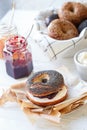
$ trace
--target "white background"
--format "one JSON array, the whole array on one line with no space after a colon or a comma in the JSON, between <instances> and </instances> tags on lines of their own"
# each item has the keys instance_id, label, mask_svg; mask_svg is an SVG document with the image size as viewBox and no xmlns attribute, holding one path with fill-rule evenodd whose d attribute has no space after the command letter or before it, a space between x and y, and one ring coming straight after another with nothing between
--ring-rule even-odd
<instances>
[{"instance_id":1,"label":"white background","mask_svg":"<svg viewBox=\"0 0 87 130\"><path fill-rule=\"evenodd\" d=\"M38 120L33 124L29 121L27 117L22 111L19 106L15 103L9 103L2 107L0 107L0 130L32 130L54 130L87 130L87 106L84 106L77 110L73 112L66 116L62 119L60 124L55 124L51 122L49 122L45 120ZM31 47L34 49L32 49L34 65L34 71L36 71L46 69L56 69L60 66L64 65L68 67L74 76L75 73L75 77L77 75L73 60L73 58L65 59L63 59L59 61L49 62L49 59L43 55L43 52L36 46L38 45L35 45ZM20 11L15 11L14 22L17 26L19 31L19 33L24 34L26 37L26 34L29 28L31 27L33 19L38 12L38 11L25 11L21 10L23 11L18 10ZM9 86L15 83L26 81L26 78L18 80L16 80L7 75L5 69L5 64L3 60L0 60L0 87L3 88L9 88ZM50 5L49 1L52 2L53 2L53 6L57 5L58 3L58 6L62 4L63 1L59 2L58 0L55 1L55 5L54 4L53 0L50 1L46 0L42 1L41 0L37 0L36 2L35 0L36 5L31 2L31 9L33 9L33 6L38 9L43 9L48 7L48 5ZM8 12L4 18L3 17L3 21L8 22L10 21L11 12ZM21 4L22 4L22 0L21 0ZM19 8L18 5L17 7ZM26 3L26 0L25 1Z\"/></svg>"}]
</instances>

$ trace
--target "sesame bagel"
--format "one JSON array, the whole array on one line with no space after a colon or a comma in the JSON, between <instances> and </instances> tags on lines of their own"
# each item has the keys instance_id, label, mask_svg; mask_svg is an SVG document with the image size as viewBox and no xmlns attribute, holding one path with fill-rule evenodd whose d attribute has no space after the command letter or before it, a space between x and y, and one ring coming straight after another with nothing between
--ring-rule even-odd
<instances>
[{"instance_id":1,"label":"sesame bagel","mask_svg":"<svg viewBox=\"0 0 87 130\"><path fill-rule=\"evenodd\" d=\"M80 22L87 18L87 12L86 14L87 10L87 7L81 3L79 2L65 2L62 6L58 11L58 15L60 19L64 19L69 21L76 25L80 24Z\"/></svg>"},{"instance_id":2,"label":"sesame bagel","mask_svg":"<svg viewBox=\"0 0 87 130\"><path fill-rule=\"evenodd\" d=\"M55 20L54 20L49 24L48 29L48 36L50 36L52 38L59 40L65 40L78 36L78 32L75 26L70 22L66 20L62 19L57 19Z\"/></svg>"}]
</instances>

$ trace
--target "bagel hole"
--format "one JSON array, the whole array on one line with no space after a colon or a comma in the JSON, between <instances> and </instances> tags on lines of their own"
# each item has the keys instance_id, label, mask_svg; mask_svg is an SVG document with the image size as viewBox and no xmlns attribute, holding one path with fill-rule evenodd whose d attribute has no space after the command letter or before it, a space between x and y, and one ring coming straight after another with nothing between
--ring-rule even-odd
<instances>
[{"instance_id":1,"label":"bagel hole","mask_svg":"<svg viewBox=\"0 0 87 130\"><path fill-rule=\"evenodd\" d=\"M42 83L47 83L47 79L45 78L43 78L42 81Z\"/></svg>"},{"instance_id":2,"label":"bagel hole","mask_svg":"<svg viewBox=\"0 0 87 130\"><path fill-rule=\"evenodd\" d=\"M47 74L41 74L37 76L31 81L35 83L41 82L43 83L47 83L47 82L49 79L49 75Z\"/></svg>"},{"instance_id":3,"label":"bagel hole","mask_svg":"<svg viewBox=\"0 0 87 130\"><path fill-rule=\"evenodd\" d=\"M74 8L72 8L74 7L70 8L70 12L74 12Z\"/></svg>"},{"instance_id":4,"label":"bagel hole","mask_svg":"<svg viewBox=\"0 0 87 130\"><path fill-rule=\"evenodd\" d=\"M64 30L61 31L64 33L66 33L66 31Z\"/></svg>"},{"instance_id":5,"label":"bagel hole","mask_svg":"<svg viewBox=\"0 0 87 130\"><path fill-rule=\"evenodd\" d=\"M65 34L67 31L63 28L61 28L62 32Z\"/></svg>"}]
</instances>

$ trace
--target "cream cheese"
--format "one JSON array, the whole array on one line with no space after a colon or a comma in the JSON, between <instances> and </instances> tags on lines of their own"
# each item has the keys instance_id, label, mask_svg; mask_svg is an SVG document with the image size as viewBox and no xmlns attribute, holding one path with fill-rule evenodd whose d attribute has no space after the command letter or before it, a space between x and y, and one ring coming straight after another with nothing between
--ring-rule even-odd
<instances>
[{"instance_id":1,"label":"cream cheese","mask_svg":"<svg viewBox=\"0 0 87 130\"><path fill-rule=\"evenodd\" d=\"M77 59L81 64L86 65L87 65L87 51L82 51L84 52L79 53Z\"/></svg>"}]
</instances>

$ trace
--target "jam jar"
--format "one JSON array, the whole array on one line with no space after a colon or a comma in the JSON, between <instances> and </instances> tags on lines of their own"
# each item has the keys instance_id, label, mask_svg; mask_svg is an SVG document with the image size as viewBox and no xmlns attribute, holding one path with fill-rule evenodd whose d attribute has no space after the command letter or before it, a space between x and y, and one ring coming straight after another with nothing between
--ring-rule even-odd
<instances>
[{"instance_id":1,"label":"jam jar","mask_svg":"<svg viewBox=\"0 0 87 130\"><path fill-rule=\"evenodd\" d=\"M24 37L16 35L17 36L11 37L5 42L4 55L6 67L6 70L7 74L16 79L25 77L30 75L33 69L32 55L30 46L29 45L27 41Z\"/></svg>"},{"instance_id":2,"label":"jam jar","mask_svg":"<svg viewBox=\"0 0 87 130\"><path fill-rule=\"evenodd\" d=\"M1 59L5 58L3 56L3 50L5 42L10 36L17 35L17 29L15 25L10 25L10 26L4 23L1 23L0 26L0 59Z\"/></svg>"}]
</instances>

